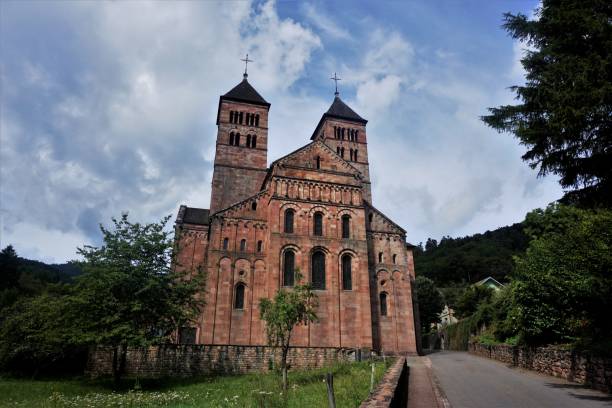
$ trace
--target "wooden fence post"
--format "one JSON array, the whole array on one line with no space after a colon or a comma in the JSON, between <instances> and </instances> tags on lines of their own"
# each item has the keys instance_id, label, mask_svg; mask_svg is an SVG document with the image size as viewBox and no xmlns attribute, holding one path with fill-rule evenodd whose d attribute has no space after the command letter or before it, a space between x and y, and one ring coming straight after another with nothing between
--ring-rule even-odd
<instances>
[{"instance_id":1,"label":"wooden fence post","mask_svg":"<svg viewBox=\"0 0 612 408\"><path fill-rule=\"evenodd\" d=\"M333 377L332 373L327 373L326 380L327 386L328 402L329 408L334 408L336 407L335 402L335 400L333 388Z\"/></svg>"},{"instance_id":2,"label":"wooden fence post","mask_svg":"<svg viewBox=\"0 0 612 408\"><path fill-rule=\"evenodd\" d=\"M373 361L371 365L371 370L370 393L372 393L374 389L375 371L375 364Z\"/></svg>"}]
</instances>

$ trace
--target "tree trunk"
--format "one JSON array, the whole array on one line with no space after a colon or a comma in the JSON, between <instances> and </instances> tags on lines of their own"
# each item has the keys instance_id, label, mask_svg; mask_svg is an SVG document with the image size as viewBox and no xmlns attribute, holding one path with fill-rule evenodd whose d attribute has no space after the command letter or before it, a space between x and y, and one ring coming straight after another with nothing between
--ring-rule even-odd
<instances>
[{"instance_id":1,"label":"tree trunk","mask_svg":"<svg viewBox=\"0 0 612 408\"><path fill-rule=\"evenodd\" d=\"M116 384L118 381L118 377L119 365L118 361L119 351L119 346L114 346L113 350L112 372L114 381Z\"/></svg>"},{"instance_id":2,"label":"tree trunk","mask_svg":"<svg viewBox=\"0 0 612 408\"><path fill-rule=\"evenodd\" d=\"M282 383L283 391L287 390L288 375L287 374L287 358L289 346L287 345L283 345L282 350L281 363L282 379Z\"/></svg>"},{"instance_id":3,"label":"tree trunk","mask_svg":"<svg viewBox=\"0 0 612 408\"><path fill-rule=\"evenodd\" d=\"M127 353L127 345L124 343L119 346L115 348L114 356L113 361L113 369L114 381L115 385L119 385L121 377L125 369Z\"/></svg>"}]
</instances>

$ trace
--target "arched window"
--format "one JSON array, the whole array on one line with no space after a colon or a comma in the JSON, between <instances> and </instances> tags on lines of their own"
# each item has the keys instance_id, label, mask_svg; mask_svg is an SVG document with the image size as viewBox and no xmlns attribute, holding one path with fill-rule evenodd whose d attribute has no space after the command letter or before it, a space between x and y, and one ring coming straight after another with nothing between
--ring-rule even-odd
<instances>
[{"instance_id":1,"label":"arched window","mask_svg":"<svg viewBox=\"0 0 612 408\"><path fill-rule=\"evenodd\" d=\"M233 123L234 121L234 111L230 111L229 119L230 123Z\"/></svg>"},{"instance_id":2,"label":"arched window","mask_svg":"<svg viewBox=\"0 0 612 408\"><path fill-rule=\"evenodd\" d=\"M316 159L316 169L320 169L321 161L321 160L320 156L317 156Z\"/></svg>"},{"instance_id":3,"label":"arched window","mask_svg":"<svg viewBox=\"0 0 612 408\"><path fill-rule=\"evenodd\" d=\"M343 290L352 290L352 267L351 263L352 259L350 255L346 254L341 257L342 277L342 284Z\"/></svg>"},{"instance_id":4,"label":"arched window","mask_svg":"<svg viewBox=\"0 0 612 408\"><path fill-rule=\"evenodd\" d=\"M378 262L381 263L383 262L383 252L379 252L378 257Z\"/></svg>"},{"instance_id":5,"label":"arched window","mask_svg":"<svg viewBox=\"0 0 612 408\"><path fill-rule=\"evenodd\" d=\"M229 239L228 238L224 238L223 243L223 249L226 250L228 249L229 241Z\"/></svg>"},{"instance_id":6,"label":"arched window","mask_svg":"<svg viewBox=\"0 0 612 408\"><path fill-rule=\"evenodd\" d=\"M294 231L294 213L295 213L293 209L288 209L285 211L284 222L284 232L287 233L293 233Z\"/></svg>"},{"instance_id":7,"label":"arched window","mask_svg":"<svg viewBox=\"0 0 612 408\"><path fill-rule=\"evenodd\" d=\"M351 147L350 152L350 160L353 161L353 150Z\"/></svg>"},{"instance_id":8,"label":"arched window","mask_svg":"<svg viewBox=\"0 0 612 408\"><path fill-rule=\"evenodd\" d=\"M396 264L396 259L397 255L395 254L393 254L392 259L393 264Z\"/></svg>"},{"instance_id":9,"label":"arched window","mask_svg":"<svg viewBox=\"0 0 612 408\"><path fill-rule=\"evenodd\" d=\"M342 128L341 133L341 139L344 140L345 138L345 128Z\"/></svg>"},{"instance_id":10,"label":"arched window","mask_svg":"<svg viewBox=\"0 0 612 408\"><path fill-rule=\"evenodd\" d=\"M358 130L355 130L355 141L358 141Z\"/></svg>"},{"instance_id":11,"label":"arched window","mask_svg":"<svg viewBox=\"0 0 612 408\"><path fill-rule=\"evenodd\" d=\"M261 240L260 239L257 243L257 252L262 252L262 248L263 244Z\"/></svg>"},{"instance_id":12,"label":"arched window","mask_svg":"<svg viewBox=\"0 0 612 408\"><path fill-rule=\"evenodd\" d=\"M234 307L234 309L240 309L240 310L244 308L244 303L245 285L242 283L238 283L235 288Z\"/></svg>"},{"instance_id":13,"label":"arched window","mask_svg":"<svg viewBox=\"0 0 612 408\"><path fill-rule=\"evenodd\" d=\"M251 144L251 148L256 148L256 143L257 137L256 135L252 135Z\"/></svg>"},{"instance_id":14,"label":"arched window","mask_svg":"<svg viewBox=\"0 0 612 408\"><path fill-rule=\"evenodd\" d=\"M246 141L246 145L247 147L251 147L251 135L249 134L248 133Z\"/></svg>"},{"instance_id":15,"label":"arched window","mask_svg":"<svg viewBox=\"0 0 612 408\"><path fill-rule=\"evenodd\" d=\"M240 242L240 251L243 252L246 250L246 239L242 239Z\"/></svg>"},{"instance_id":16,"label":"arched window","mask_svg":"<svg viewBox=\"0 0 612 408\"><path fill-rule=\"evenodd\" d=\"M234 145L235 136L234 132L231 132L230 135L229 143L230 145Z\"/></svg>"},{"instance_id":17,"label":"arched window","mask_svg":"<svg viewBox=\"0 0 612 408\"><path fill-rule=\"evenodd\" d=\"M260 115L258 114L256 114L255 119L255 126L258 127L259 127L259 121Z\"/></svg>"},{"instance_id":18,"label":"arched window","mask_svg":"<svg viewBox=\"0 0 612 408\"><path fill-rule=\"evenodd\" d=\"M240 112L239 115L239 124L243 124L243 112Z\"/></svg>"},{"instance_id":19,"label":"arched window","mask_svg":"<svg viewBox=\"0 0 612 408\"><path fill-rule=\"evenodd\" d=\"M322 290L325 289L325 254L321 251L315 251L312 256L312 285L313 289L318 289Z\"/></svg>"},{"instance_id":20,"label":"arched window","mask_svg":"<svg viewBox=\"0 0 612 408\"><path fill-rule=\"evenodd\" d=\"M294 286L295 271L294 273L295 263L295 256L294 251L288 250L284 252L283 263L283 286Z\"/></svg>"},{"instance_id":21,"label":"arched window","mask_svg":"<svg viewBox=\"0 0 612 408\"><path fill-rule=\"evenodd\" d=\"M317 212L314 214L313 227L313 234L316 236L322 236L323 234L323 215L321 212Z\"/></svg>"},{"instance_id":22,"label":"arched window","mask_svg":"<svg viewBox=\"0 0 612 408\"><path fill-rule=\"evenodd\" d=\"M379 296L380 302L380 312L381 316L387 316L387 293L383 292L381 292Z\"/></svg>"},{"instance_id":23,"label":"arched window","mask_svg":"<svg viewBox=\"0 0 612 408\"><path fill-rule=\"evenodd\" d=\"M354 150L354 161L357 162L358 160L358 150Z\"/></svg>"},{"instance_id":24,"label":"arched window","mask_svg":"<svg viewBox=\"0 0 612 408\"><path fill-rule=\"evenodd\" d=\"M257 208L257 203L255 202L254 201L251 205L251 208L254 212Z\"/></svg>"},{"instance_id":25,"label":"arched window","mask_svg":"<svg viewBox=\"0 0 612 408\"><path fill-rule=\"evenodd\" d=\"M240 133L237 133L235 137L235 146L240 146Z\"/></svg>"},{"instance_id":26,"label":"arched window","mask_svg":"<svg viewBox=\"0 0 612 408\"><path fill-rule=\"evenodd\" d=\"M340 148L341 147L337 146L337 154L340 155Z\"/></svg>"},{"instance_id":27,"label":"arched window","mask_svg":"<svg viewBox=\"0 0 612 408\"><path fill-rule=\"evenodd\" d=\"M348 215L343 215L341 219L342 221L342 238L349 238L350 236L350 216Z\"/></svg>"},{"instance_id":28,"label":"arched window","mask_svg":"<svg viewBox=\"0 0 612 408\"><path fill-rule=\"evenodd\" d=\"M345 150L343 146L340 150L340 155L343 159L344 157L344 152Z\"/></svg>"}]
</instances>

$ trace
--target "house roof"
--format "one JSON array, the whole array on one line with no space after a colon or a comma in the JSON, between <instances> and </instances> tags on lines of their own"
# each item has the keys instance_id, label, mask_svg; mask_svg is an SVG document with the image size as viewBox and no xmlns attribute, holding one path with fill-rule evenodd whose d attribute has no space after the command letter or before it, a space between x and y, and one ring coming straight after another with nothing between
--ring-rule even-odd
<instances>
[{"instance_id":1,"label":"house roof","mask_svg":"<svg viewBox=\"0 0 612 408\"><path fill-rule=\"evenodd\" d=\"M233 101L250 103L264 106L269 107L270 105L250 84L245 76L243 80L237 85L228 92L221 97L222 100L229 100Z\"/></svg>"},{"instance_id":2,"label":"house roof","mask_svg":"<svg viewBox=\"0 0 612 408\"><path fill-rule=\"evenodd\" d=\"M365 125L368 121L360 116L354 111L337 95L336 95L329 109L324 113L311 137L311 140L314 140L321 126L326 118L331 118L342 119L346 120L360 123Z\"/></svg>"},{"instance_id":3,"label":"house roof","mask_svg":"<svg viewBox=\"0 0 612 408\"><path fill-rule=\"evenodd\" d=\"M182 216L182 222L185 223L203 225L208 225L209 221L210 209L205 209L189 207L185 207L184 212Z\"/></svg>"},{"instance_id":4,"label":"house roof","mask_svg":"<svg viewBox=\"0 0 612 408\"><path fill-rule=\"evenodd\" d=\"M504 285L495 279L493 277L489 276L475 283L474 285L479 286L480 286L488 282L490 282L499 287L504 287Z\"/></svg>"}]
</instances>

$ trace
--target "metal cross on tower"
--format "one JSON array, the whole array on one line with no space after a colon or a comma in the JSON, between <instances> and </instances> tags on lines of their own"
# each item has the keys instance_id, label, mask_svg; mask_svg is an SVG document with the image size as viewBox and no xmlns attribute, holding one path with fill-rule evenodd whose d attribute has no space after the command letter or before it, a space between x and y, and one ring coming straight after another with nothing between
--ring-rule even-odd
<instances>
[{"instance_id":1,"label":"metal cross on tower","mask_svg":"<svg viewBox=\"0 0 612 408\"><path fill-rule=\"evenodd\" d=\"M335 96L337 96L339 95L338 88L338 81L342 80L340 79L342 78L338 78L336 73L334 73L334 76L329 79L331 79L335 81Z\"/></svg>"},{"instance_id":2,"label":"metal cross on tower","mask_svg":"<svg viewBox=\"0 0 612 408\"><path fill-rule=\"evenodd\" d=\"M249 77L248 76L247 70L249 61L250 62L254 62L254 61L249 59L248 54L247 52L245 59L241 59L241 61L245 62L245 70L243 76L245 78Z\"/></svg>"}]
</instances>

